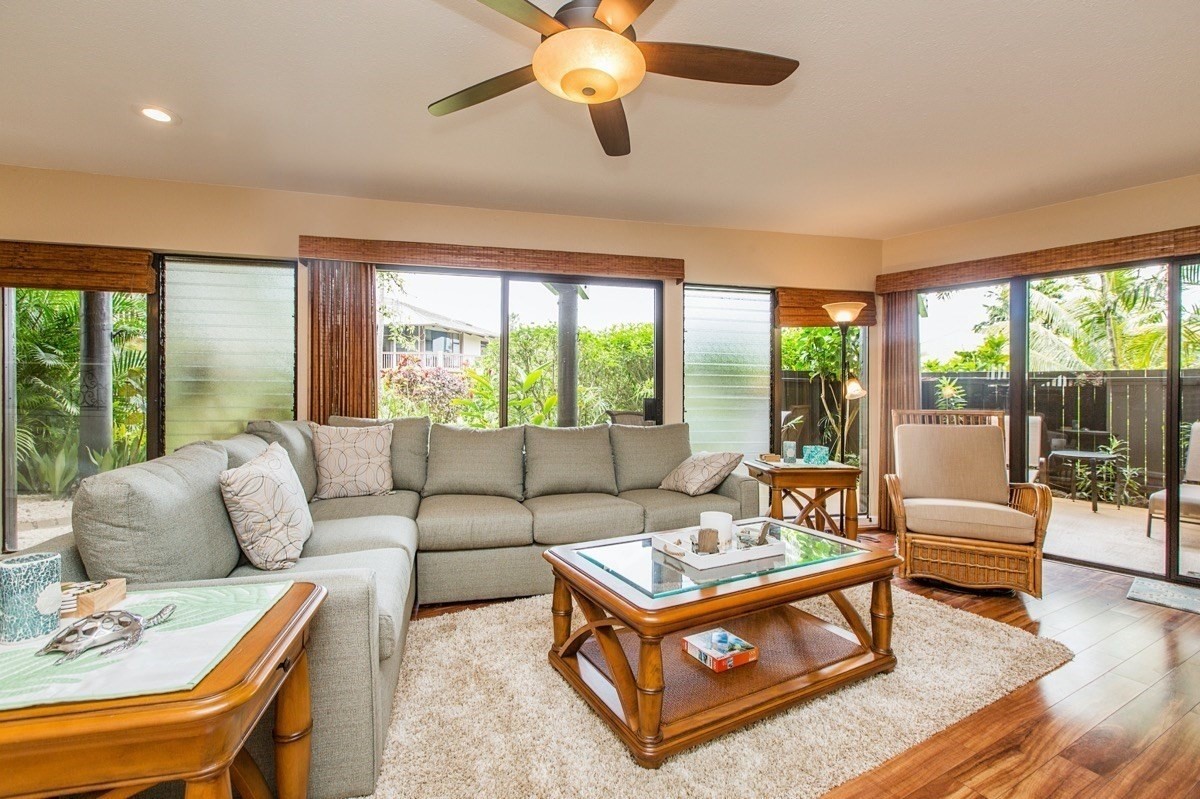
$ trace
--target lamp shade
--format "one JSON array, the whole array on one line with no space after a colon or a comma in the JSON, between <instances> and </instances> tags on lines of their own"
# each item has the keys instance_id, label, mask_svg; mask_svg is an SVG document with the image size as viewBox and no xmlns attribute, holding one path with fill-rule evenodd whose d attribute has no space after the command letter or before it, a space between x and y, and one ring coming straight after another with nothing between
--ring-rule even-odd
<instances>
[{"instance_id":1,"label":"lamp shade","mask_svg":"<svg viewBox=\"0 0 1200 799\"><path fill-rule=\"evenodd\" d=\"M532 65L536 79L547 90L560 97L577 103L596 104L619 99L635 89L642 81L646 73L645 57L631 40L609 30L598 28L572 28L553 35L543 41L534 53Z\"/></svg>"},{"instance_id":2,"label":"lamp shade","mask_svg":"<svg viewBox=\"0 0 1200 799\"><path fill-rule=\"evenodd\" d=\"M839 302L822 305L823 309L827 312L832 320L838 324L851 324L857 319L863 308L867 307L865 302Z\"/></svg>"},{"instance_id":3,"label":"lamp shade","mask_svg":"<svg viewBox=\"0 0 1200 799\"><path fill-rule=\"evenodd\" d=\"M845 396L847 400L856 400L861 399L867 395L867 391L856 376L850 375L847 380L845 386Z\"/></svg>"}]
</instances>

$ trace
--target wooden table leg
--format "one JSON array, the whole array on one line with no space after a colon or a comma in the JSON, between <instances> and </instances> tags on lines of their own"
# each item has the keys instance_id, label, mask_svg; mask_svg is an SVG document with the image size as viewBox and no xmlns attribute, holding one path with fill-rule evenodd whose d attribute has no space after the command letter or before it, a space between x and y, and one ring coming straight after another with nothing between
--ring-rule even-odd
<instances>
[{"instance_id":1,"label":"wooden table leg","mask_svg":"<svg viewBox=\"0 0 1200 799\"><path fill-rule=\"evenodd\" d=\"M1098 484L1098 463L1095 459L1091 459L1089 466L1089 470L1091 479L1091 506L1093 513L1098 513L1098 508L1099 489Z\"/></svg>"},{"instance_id":2,"label":"wooden table leg","mask_svg":"<svg viewBox=\"0 0 1200 799\"><path fill-rule=\"evenodd\" d=\"M275 729L274 734L276 765L276 780L279 799L306 799L311 755L311 734L312 726L309 672L307 650L303 649L276 697Z\"/></svg>"},{"instance_id":3,"label":"wooden table leg","mask_svg":"<svg viewBox=\"0 0 1200 799\"><path fill-rule=\"evenodd\" d=\"M566 581L556 575L554 579L554 584L552 602L552 610L554 645L555 650L561 650L570 635L573 607L571 595Z\"/></svg>"},{"instance_id":4,"label":"wooden table leg","mask_svg":"<svg viewBox=\"0 0 1200 799\"><path fill-rule=\"evenodd\" d=\"M783 509L783 492L773 487L769 487L770 505L770 517L779 520L784 520Z\"/></svg>"},{"instance_id":5,"label":"wooden table leg","mask_svg":"<svg viewBox=\"0 0 1200 799\"><path fill-rule=\"evenodd\" d=\"M892 655L891 640L891 631L893 615L890 578L873 582L872 589L871 612L873 652L882 655Z\"/></svg>"},{"instance_id":6,"label":"wooden table leg","mask_svg":"<svg viewBox=\"0 0 1200 799\"><path fill-rule=\"evenodd\" d=\"M229 770L225 770L216 776L205 779L187 782L185 788L185 799L232 799L232 794Z\"/></svg>"},{"instance_id":7,"label":"wooden table leg","mask_svg":"<svg viewBox=\"0 0 1200 799\"><path fill-rule=\"evenodd\" d=\"M661 715L664 686L664 679L660 637L642 637L640 641L638 674L637 679L638 707L638 733L640 738L648 743L655 743L661 741Z\"/></svg>"},{"instance_id":8,"label":"wooden table leg","mask_svg":"<svg viewBox=\"0 0 1200 799\"><path fill-rule=\"evenodd\" d=\"M850 540L858 540L858 506L857 489L853 487L847 489L844 495L843 502L844 524L843 535Z\"/></svg>"}]
</instances>

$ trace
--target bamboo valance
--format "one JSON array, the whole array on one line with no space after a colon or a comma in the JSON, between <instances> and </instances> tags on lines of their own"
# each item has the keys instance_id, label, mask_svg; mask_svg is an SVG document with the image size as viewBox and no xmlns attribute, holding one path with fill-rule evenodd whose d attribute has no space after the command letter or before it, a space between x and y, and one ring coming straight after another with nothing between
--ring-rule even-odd
<instances>
[{"instance_id":1,"label":"bamboo valance","mask_svg":"<svg viewBox=\"0 0 1200 799\"><path fill-rule=\"evenodd\" d=\"M149 295L155 293L156 283L152 252L146 250L6 241L0 241L0 287L124 292Z\"/></svg>"},{"instance_id":2,"label":"bamboo valance","mask_svg":"<svg viewBox=\"0 0 1200 799\"><path fill-rule=\"evenodd\" d=\"M939 289L1082 269L1200 253L1200 225L1172 230L981 259L880 275L876 281L876 293L885 294L901 291Z\"/></svg>"},{"instance_id":3,"label":"bamboo valance","mask_svg":"<svg viewBox=\"0 0 1200 799\"><path fill-rule=\"evenodd\" d=\"M854 324L858 326L873 326L876 322L876 307L875 296L872 292L829 289L813 289L780 287L776 290L777 304L777 324L782 327L813 327L830 326L832 322L823 305L840 302L862 302L866 304Z\"/></svg>"},{"instance_id":4,"label":"bamboo valance","mask_svg":"<svg viewBox=\"0 0 1200 799\"><path fill-rule=\"evenodd\" d=\"M674 280L681 283L684 278L684 260L670 258L465 245L356 239L310 236L300 236L299 257L403 266L421 266L521 272L589 277L613 277L658 280Z\"/></svg>"}]
</instances>

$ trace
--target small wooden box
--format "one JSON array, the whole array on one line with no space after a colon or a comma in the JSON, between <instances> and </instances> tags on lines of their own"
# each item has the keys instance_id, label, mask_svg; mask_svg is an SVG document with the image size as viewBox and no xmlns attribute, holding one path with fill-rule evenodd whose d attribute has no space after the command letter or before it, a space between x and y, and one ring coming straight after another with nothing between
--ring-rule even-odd
<instances>
[{"instance_id":1,"label":"small wooden box","mask_svg":"<svg viewBox=\"0 0 1200 799\"><path fill-rule=\"evenodd\" d=\"M126 598L126 580L122 578L116 578L103 581L82 583L63 583L64 601L70 595L74 595L75 603L73 608L65 603L59 615L63 618L79 618L110 609Z\"/></svg>"}]
</instances>

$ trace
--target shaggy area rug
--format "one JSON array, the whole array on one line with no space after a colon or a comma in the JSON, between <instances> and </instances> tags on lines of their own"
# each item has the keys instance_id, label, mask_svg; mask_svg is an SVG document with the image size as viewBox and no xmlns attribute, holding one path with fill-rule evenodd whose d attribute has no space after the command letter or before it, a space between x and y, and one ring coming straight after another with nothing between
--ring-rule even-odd
<instances>
[{"instance_id":1,"label":"shaggy area rug","mask_svg":"<svg viewBox=\"0 0 1200 799\"><path fill-rule=\"evenodd\" d=\"M561 797L653 799L657 797L815 797L872 768L1006 694L1071 660L1065 645L895 589L893 644L899 662L896 670L838 690L673 757L655 772L638 767L613 733L546 661L552 632L549 595L416 621L410 628L377 799L423 799ZM820 598L799 603L806 610L833 622L842 619L828 599ZM846 593L864 618L868 618L869 590L861 588Z\"/></svg>"}]
</instances>

